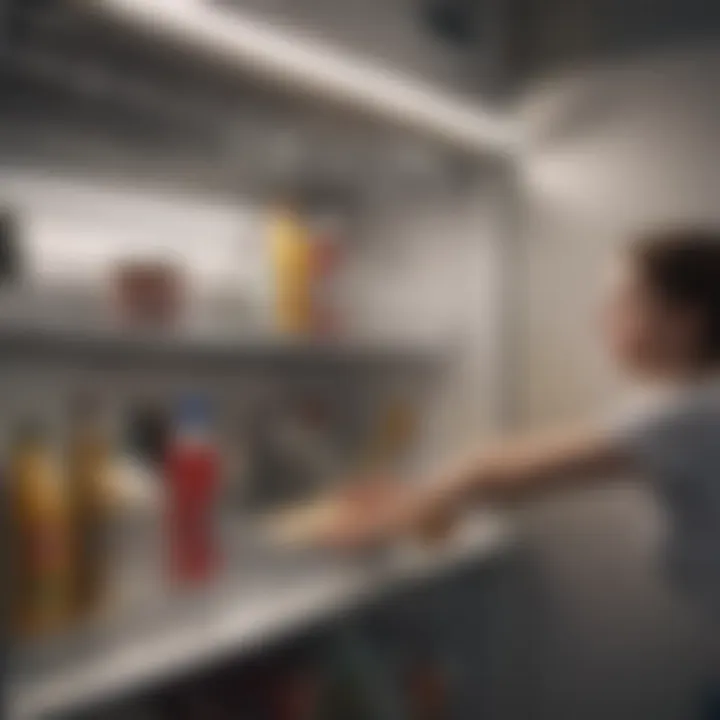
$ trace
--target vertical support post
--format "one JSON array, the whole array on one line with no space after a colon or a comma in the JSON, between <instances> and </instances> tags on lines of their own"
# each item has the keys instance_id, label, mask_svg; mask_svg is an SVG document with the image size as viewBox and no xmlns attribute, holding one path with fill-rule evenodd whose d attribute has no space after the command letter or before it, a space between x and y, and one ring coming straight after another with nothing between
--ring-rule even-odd
<instances>
[{"instance_id":1,"label":"vertical support post","mask_svg":"<svg viewBox=\"0 0 720 720\"><path fill-rule=\"evenodd\" d=\"M497 382L498 421L501 431L514 431L521 422L522 406L521 398L522 370L521 355L523 351L523 294L525 274L525 255L523 251L523 198L521 177L517 163L510 157L498 163L495 178L497 197L497 273L498 277L497 302L497 333L498 337Z\"/></svg>"}]
</instances>

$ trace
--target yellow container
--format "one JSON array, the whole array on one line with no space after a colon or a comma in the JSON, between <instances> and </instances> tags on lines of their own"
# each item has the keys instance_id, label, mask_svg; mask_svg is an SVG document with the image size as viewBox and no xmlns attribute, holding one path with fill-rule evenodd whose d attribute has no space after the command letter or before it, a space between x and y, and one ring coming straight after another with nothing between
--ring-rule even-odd
<instances>
[{"instance_id":1,"label":"yellow container","mask_svg":"<svg viewBox=\"0 0 720 720\"><path fill-rule=\"evenodd\" d=\"M73 612L81 618L98 610L107 593L109 564L107 541L110 503L109 498L110 447L101 427L97 423L91 424L93 418L89 417L75 423L71 435L67 460L67 481L72 527L73 564L72 593Z\"/></svg>"},{"instance_id":2,"label":"yellow container","mask_svg":"<svg viewBox=\"0 0 720 720\"><path fill-rule=\"evenodd\" d=\"M12 608L14 630L21 636L35 636L61 629L67 624L69 616L71 559L70 546L70 521L67 502L57 467L43 438L34 431L23 434L14 446L9 470L10 492L10 519L12 530L13 567Z\"/></svg>"},{"instance_id":3,"label":"yellow container","mask_svg":"<svg viewBox=\"0 0 720 720\"><path fill-rule=\"evenodd\" d=\"M299 214L290 208L284 207L273 211L270 226L270 240L275 292L275 319L277 328L282 332L292 335L304 335L310 332L312 324L312 249L311 240Z\"/></svg>"}]
</instances>

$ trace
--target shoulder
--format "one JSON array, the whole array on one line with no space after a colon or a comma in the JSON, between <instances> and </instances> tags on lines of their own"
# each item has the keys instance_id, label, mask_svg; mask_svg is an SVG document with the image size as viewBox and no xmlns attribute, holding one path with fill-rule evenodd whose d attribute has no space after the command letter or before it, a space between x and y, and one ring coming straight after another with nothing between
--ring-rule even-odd
<instances>
[{"instance_id":1,"label":"shoulder","mask_svg":"<svg viewBox=\"0 0 720 720\"><path fill-rule=\"evenodd\" d=\"M658 396L654 400L628 407L620 414L612 430L623 445L639 454L659 457L682 456L706 446L720 446L720 380L679 389Z\"/></svg>"}]
</instances>

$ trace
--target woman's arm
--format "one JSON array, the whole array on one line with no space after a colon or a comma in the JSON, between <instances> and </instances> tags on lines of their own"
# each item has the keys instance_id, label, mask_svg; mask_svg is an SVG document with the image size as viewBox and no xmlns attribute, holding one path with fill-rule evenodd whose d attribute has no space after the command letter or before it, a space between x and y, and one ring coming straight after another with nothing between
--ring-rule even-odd
<instances>
[{"instance_id":1,"label":"woman's arm","mask_svg":"<svg viewBox=\"0 0 720 720\"><path fill-rule=\"evenodd\" d=\"M452 516L476 502L500 503L523 500L568 485L591 483L610 478L630 465L629 457L624 453L620 442L603 428L580 427L545 432L498 441L475 452L441 473L411 498L406 507L397 507L397 519L387 516L390 532L394 526L405 529L431 522L434 517Z\"/></svg>"},{"instance_id":2,"label":"woman's arm","mask_svg":"<svg viewBox=\"0 0 720 720\"><path fill-rule=\"evenodd\" d=\"M428 487L429 494L462 501L475 497L482 500L501 501L520 499L566 484L586 483L621 470L630 464L617 439L605 431L591 427L581 427L531 434L527 436L497 441L477 451L445 470Z\"/></svg>"},{"instance_id":3,"label":"woman's arm","mask_svg":"<svg viewBox=\"0 0 720 720\"><path fill-rule=\"evenodd\" d=\"M548 432L496 442L470 454L418 489L380 496L374 512L366 506L355 518L346 518L337 530L339 539L350 544L396 535L416 528L429 527L445 518L454 516L475 502L504 502L524 499L567 484L578 484L596 482L630 466L629 459L622 450L621 443L608 432L590 427Z\"/></svg>"}]
</instances>

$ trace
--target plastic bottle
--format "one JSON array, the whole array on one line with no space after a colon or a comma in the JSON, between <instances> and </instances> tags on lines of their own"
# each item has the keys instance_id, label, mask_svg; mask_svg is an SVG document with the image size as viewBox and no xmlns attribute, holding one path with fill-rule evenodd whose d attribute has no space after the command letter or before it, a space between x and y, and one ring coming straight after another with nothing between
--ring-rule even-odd
<instances>
[{"instance_id":1,"label":"plastic bottle","mask_svg":"<svg viewBox=\"0 0 720 720\"><path fill-rule=\"evenodd\" d=\"M276 295L276 320L278 331L293 336L306 336L311 327L312 289L312 249L307 232L299 215L291 206L286 205L274 210L271 218L270 235L271 253Z\"/></svg>"},{"instance_id":2,"label":"plastic bottle","mask_svg":"<svg viewBox=\"0 0 720 720\"><path fill-rule=\"evenodd\" d=\"M214 535L213 514L214 501L218 489L219 467L218 452L211 436L209 405L203 398L198 396L188 396L181 401L175 430L166 458L168 544L171 578L179 584L198 584L210 579L216 571L219 559Z\"/></svg>"},{"instance_id":3,"label":"plastic bottle","mask_svg":"<svg viewBox=\"0 0 720 720\"><path fill-rule=\"evenodd\" d=\"M312 258L311 277L311 322L313 334L325 338L338 336L343 331L342 324L343 320L341 310L340 278L344 263L345 247L343 240L344 233L339 217L328 215L316 217L311 225L311 254Z\"/></svg>"},{"instance_id":4,"label":"plastic bottle","mask_svg":"<svg viewBox=\"0 0 720 720\"><path fill-rule=\"evenodd\" d=\"M67 489L72 525L72 549L73 561L72 600L74 613L81 617L91 614L99 608L107 593L109 571L108 538L110 516L109 481L111 455L109 439L97 405L91 398L82 398L75 405L71 421L67 458Z\"/></svg>"},{"instance_id":5,"label":"plastic bottle","mask_svg":"<svg viewBox=\"0 0 720 720\"><path fill-rule=\"evenodd\" d=\"M70 606L70 534L67 500L58 471L44 433L37 427L28 425L19 431L12 446L9 474L9 504L13 554L12 613L14 631L21 637L42 635L62 628L68 622Z\"/></svg>"}]
</instances>

